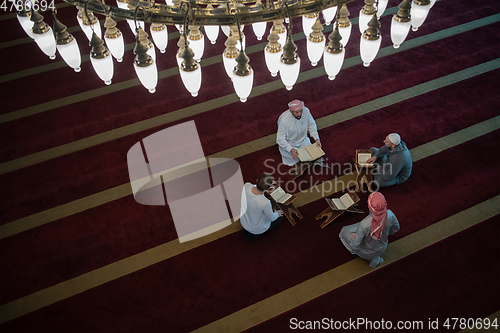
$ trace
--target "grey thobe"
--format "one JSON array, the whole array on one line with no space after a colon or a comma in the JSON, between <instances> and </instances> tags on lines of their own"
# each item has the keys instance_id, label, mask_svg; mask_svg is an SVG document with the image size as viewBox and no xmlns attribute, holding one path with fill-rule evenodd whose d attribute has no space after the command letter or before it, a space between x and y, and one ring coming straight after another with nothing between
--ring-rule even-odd
<instances>
[{"instance_id":1,"label":"grey thobe","mask_svg":"<svg viewBox=\"0 0 500 333\"><path fill-rule=\"evenodd\" d=\"M372 147L371 150L373 155L378 159L374 162L380 166L374 174L374 182L380 187L386 187L405 182L410 176L412 169L412 159L409 151L404 142L402 142L393 149L389 149L386 145L379 149Z\"/></svg>"},{"instance_id":2,"label":"grey thobe","mask_svg":"<svg viewBox=\"0 0 500 333\"><path fill-rule=\"evenodd\" d=\"M339 235L340 238L345 247L353 254L355 254L362 258L370 261L379 258L386 248L388 243L388 235L391 235L397 232L400 228L398 221L394 214L391 210L387 210L387 220L379 240L376 240L371 237L371 226L372 216L371 214L364 218L361 222L343 227ZM350 239L354 233L355 235L353 240Z\"/></svg>"}]
</instances>

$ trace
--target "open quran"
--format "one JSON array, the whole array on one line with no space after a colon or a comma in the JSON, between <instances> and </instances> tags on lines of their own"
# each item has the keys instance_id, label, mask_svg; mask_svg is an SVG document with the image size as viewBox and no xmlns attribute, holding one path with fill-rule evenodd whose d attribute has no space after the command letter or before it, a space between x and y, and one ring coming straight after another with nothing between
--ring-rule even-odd
<instances>
[{"instance_id":1,"label":"open quran","mask_svg":"<svg viewBox=\"0 0 500 333\"><path fill-rule=\"evenodd\" d=\"M356 163L361 166L364 167L374 167L376 166L372 163L367 163L367 160L372 157L371 151L369 150L356 150Z\"/></svg>"},{"instance_id":2,"label":"open quran","mask_svg":"<svg viewBox=\"0 0 500 333\"><path fill-rule=\"evenodd\" d=\"M284 191L281 187L278 187L270 193L271 197L277 202L283 204L287 204L293 200L290 199L296 198L291 194L289 194Z\"/></svg>"},{"instance_id":3,"label":"open quran","mask_svg":"<svg viewBox=\"0 0 500 333\"><path fill-rule=\"evenodd\" d=\"M355 202L354 201L349 194L350 193L345 194L339 198L337 198L327 199L327 201L332 208L338 210L345 210L352 206Z\"/></svg>"},{"instance_id":4,"label":"open quran","mask_svg":"<svg viewBox=\"0 0 500 333\"><path fill-rule=\"evenodd\" d=\"M324 151L314 143L304 148L301 148L297 149L299 155L299 159L303 162L313 161L325 155Z\"/></svg>"}]
</instances>

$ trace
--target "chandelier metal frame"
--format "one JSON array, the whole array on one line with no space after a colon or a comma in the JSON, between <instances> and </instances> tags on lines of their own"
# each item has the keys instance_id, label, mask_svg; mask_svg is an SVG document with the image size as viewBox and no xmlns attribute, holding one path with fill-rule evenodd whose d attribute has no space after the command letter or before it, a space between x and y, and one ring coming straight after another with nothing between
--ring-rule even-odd
<instances>
[{"instance_id":1,"label":"chandelier metal frame","mask_svg":"<svg viewBox=\"0 0 500 333\"><path fill-rule=\"evenodd\" d=\"M186 14L189 10L189 24L200 26L210 25L229 26L237 24L235 17L237 12L241 26L259 22L270 22L281 19L298 17L318 13L325 9L353 2L355 0L301 0L275 1L267 0L262 5L250 0L241 0L227 1L207 0L175 1L173 6L157 3L153 0L149 1L137 0L118 0L129 5L130 10L107 5L98 1L86 0L62 0L75 6L87 7L88 10L98 14L107 15L115 19L125 19L142 21L146 23L162 23L166 25L183 25ZM143 7L141 11L133 11L138 7ZM209 4L218 8L207 8ZM286 3L288 11L284 8Z\"/></svg>"}]
</instances>

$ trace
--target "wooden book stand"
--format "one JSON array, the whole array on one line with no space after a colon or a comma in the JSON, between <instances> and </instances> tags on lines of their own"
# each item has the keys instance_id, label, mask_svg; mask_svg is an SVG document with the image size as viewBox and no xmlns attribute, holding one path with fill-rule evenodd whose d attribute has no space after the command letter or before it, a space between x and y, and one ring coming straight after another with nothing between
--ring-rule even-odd
<instances>
[{"instance_id":1,"label":"wooden book stand","mask_svg":"<svg viewBox=\"0 0 500 333\"><path fill-rule=\"evenodd\" d=\"M264 192L265 197L271 201L272 205L275 210L282 210L284 214L284 216L288 219L292 226L296 225L295 221L292 215L293 212L298 218L302 219L303 217L302 215L293 203L292 201L297 197L294 195L283 204L281 203L276 202L268 192Z\"/></svg>"},{"instance_id":2,"label":"wooden book stand","mask_svg":"<svg viewBox=\"0 0 500 333\"><path fill-rule=\"evenodd\" d=\"M371 154L371 150L356 150L356 154L355 165L357 173L356 182L356 192L360 191L364 183L366 184L369 191L369 192L373 192L372 188L371 187L373 181L373 177L371 171L374 168L376 168L376 166L363 166L358 163L358 153L367 153Z\"/></svg>"},{"instance_id":3,"label":"wooden book stand","mask_svg":"<svg viewBox=\"0 0 500 333\"><path fill-rule=\"evenodd\" d=\"M354 207L360 200L356 192L349 190L349 194L352 199L355 203L354 205L349 208L345 210L340 210L333 207L329 203L327 208L315 217L316 221L326 216L326 220L320 226L322 229L332 222L334 220L345 212L362 213L364 212ZM329 198L324 199L328 202Z\"/></svg>"}]
</instances>

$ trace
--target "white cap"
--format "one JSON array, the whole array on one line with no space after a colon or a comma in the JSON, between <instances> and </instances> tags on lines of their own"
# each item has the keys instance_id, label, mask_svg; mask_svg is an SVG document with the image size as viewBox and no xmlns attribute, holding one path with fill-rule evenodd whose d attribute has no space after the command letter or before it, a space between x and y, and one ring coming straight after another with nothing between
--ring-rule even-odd
<instances>
[{"instance_id":1,"label":"white cap","mask_svg":"<svg viewBox=\"0 0 500 333\"><path fill-rule=\"evenodd\" d=\"M395 145L399 145L401 141L400 135L396 133L392 133L388 135L389 140Z\"/></svg>"}]
</instances>

